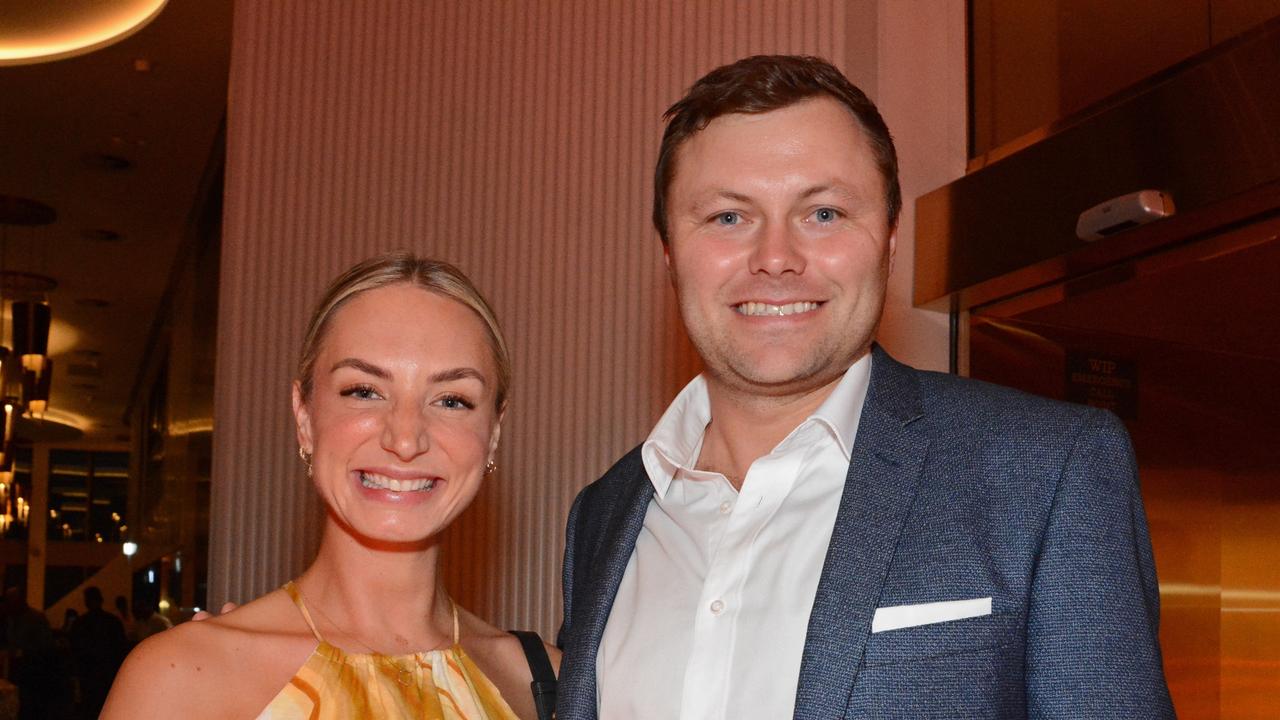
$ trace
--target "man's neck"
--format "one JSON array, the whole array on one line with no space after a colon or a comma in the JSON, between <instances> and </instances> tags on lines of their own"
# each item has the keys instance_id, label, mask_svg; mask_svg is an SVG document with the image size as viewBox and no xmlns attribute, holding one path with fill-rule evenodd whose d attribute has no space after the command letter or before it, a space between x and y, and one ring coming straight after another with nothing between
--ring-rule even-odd
<instances>
[{"instance_id":1,"label":"man's neck","mask_svg":"<svg viewBox=\"0 0 1280 720\"><path fill-rule=\"evenodd\" d=\"M711 420L706 430L697 464L697 468L722 473L736 489L740 490L748 468L759 458L769 453L788 435L818 409L843 378L843 373L821 385L798 393L779 396L756 394L729 387L711 377L706 378Z\"/></svg>"}]
</instances>

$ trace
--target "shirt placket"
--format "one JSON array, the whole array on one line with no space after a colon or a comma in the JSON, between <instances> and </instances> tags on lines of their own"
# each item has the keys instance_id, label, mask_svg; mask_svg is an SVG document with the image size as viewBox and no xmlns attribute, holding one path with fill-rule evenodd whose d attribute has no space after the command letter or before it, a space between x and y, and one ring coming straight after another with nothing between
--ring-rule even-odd
<instances>
[{"instance_id":1,"label":"shirt placket","mask_svg":"<svg viewBox=\"0 0 1280 720\"><path fill-rule=\"evenodd\" d=\"M695 616L689 661L684 679L680 717L713 720L725 719L740 616L742 593L751 568L754 541L795 482L801 459L795 452L763 457L752 465L745 477L742 492L735 494L728 486L717 500L718 511L728 515L721 537L712 539L714 552L711 556Z\"/></svg>"}]
</instances>

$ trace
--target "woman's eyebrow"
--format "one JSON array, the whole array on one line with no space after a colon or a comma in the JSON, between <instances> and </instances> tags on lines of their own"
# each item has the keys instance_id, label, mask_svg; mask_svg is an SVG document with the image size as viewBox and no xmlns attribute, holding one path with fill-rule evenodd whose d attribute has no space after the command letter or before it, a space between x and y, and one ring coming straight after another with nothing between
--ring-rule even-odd
<instances>
[{"instance_id":1,"label":"woman's eyebrow","mask_svg":"<svg viewBox=\"0 0 1280 720\"><path fill-rule=\"evenodd\" d=\"M384 380L391 380L391 374L387 371L377 366L357 358L345 358L332 365L331 373L343 367L349 367Z\"/></svg>"},{"instance_id":2,"label":"woman's eyebrow","mask_svg":"<svg viewBox=\"0 0 1280 720\"><path fill-rule=\"evenodd\" d=\"M459 367L438 372L432 375L429 379L433 382L445 382L471 378L478 381L483 385L487 385L484 375L477 369L470 367Z\"/></svg>"}]
</instances>

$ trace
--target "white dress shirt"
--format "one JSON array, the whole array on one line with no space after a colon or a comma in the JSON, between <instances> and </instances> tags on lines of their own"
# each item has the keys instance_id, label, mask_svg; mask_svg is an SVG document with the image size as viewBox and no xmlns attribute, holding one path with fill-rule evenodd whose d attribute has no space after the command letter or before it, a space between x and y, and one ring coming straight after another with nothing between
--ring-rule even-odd
<instances>
[{"instance_id":1,"label":"white dress shirt","mask_svg":"<svg viewBox=\"0 0 1280 720\"><path fill-rule=\"evenodd\" d=\"M791 718L808 621L848 469L851 451L870 379L870 354L855 362L822 405L769 453L750 465L739 493L722 474L695 469L711 413L705 379L699 375L677 396L642 447L642 459L655 491L607 622L597 659L598 707L601 720L685 718L691 720Z\"/></svg>"}]
</instances>

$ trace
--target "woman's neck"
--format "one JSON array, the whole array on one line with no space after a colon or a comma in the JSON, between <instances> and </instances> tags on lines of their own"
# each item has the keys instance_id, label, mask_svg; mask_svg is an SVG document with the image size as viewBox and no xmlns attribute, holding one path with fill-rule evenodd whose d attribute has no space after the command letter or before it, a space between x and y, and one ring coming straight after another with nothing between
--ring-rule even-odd
<instances>
[{"instance_id":1,"label":"woman's neck","mask_svg":"<svg viewBox=\"0 0 1280 720\"><path fill-rule=\"evenodd\" d=\"M314 562L298 580L305 601L326 640L347 650L396 655L449 646L453 640L453 606L438 576L439 547L435 542L412 549L389 549L362 543L331 520L326 525L320 549Z\"/></svg>"}]
</instances>

